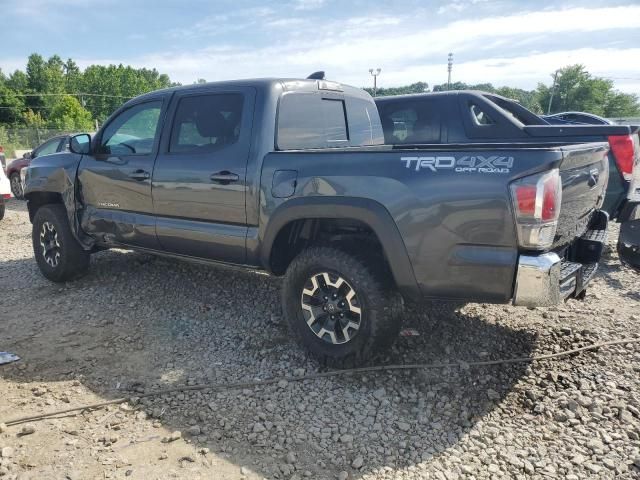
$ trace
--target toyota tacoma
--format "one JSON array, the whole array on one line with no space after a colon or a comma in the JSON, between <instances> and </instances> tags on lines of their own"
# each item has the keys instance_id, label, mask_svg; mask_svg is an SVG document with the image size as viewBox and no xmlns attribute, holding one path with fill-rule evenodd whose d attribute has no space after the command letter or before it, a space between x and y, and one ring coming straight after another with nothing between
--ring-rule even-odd
<instances>
[{"instance_id":1,"label":"toyota tacoma","mask_svg":"<svg viewBox=\"0 0 640 480\"><path fill-rule=\"evenodd\" d=\"M341 367L361 363L390 346L400 331L403 302L432 298L537 306L554 305L570 297L581 297L597 266L607 229L608 216L599 210L606 192L609 147L606 142L564 145L556 143L387 146L374 100L362 90L320 78L310 79L269 79L222 82L160 90L132 99L115 112L95 135L82 134L72 137L69 152L34 159L27 173L25 195L32 224L34 257L44 277L59 282L74 279L88 270L91 252L119 247L195 261L263 271L282 277L282 309L292 331L315 357L325 364Z\"/></svg>"}]
</instances>

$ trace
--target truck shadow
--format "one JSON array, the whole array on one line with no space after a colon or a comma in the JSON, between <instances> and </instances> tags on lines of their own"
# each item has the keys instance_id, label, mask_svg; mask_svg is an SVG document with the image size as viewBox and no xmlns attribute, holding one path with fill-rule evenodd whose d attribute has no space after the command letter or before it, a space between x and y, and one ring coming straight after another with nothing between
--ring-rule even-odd
<instances>
[{"instance_id":1,"label":"truck shadow","mask_svg":"<svg viewBox=\"0 0 640 480\"><path fill-rule=\"evenodd\" d=\"M618 253L612 244L604 252L599 266L598 273L611 288L615 290L620 296L633 301L640 301L640 291L631 284L631 289L621 280L640 276L640 272L632 268L621 263ZM612 237L617 239L618 231L617 225L612 232Z\"/></svg>"},{"instance_id":2,"label":"truck shadow","mask_svg":"<svg viewBox=\"0 0 640 480\"><path fill-rule=\"evenodd\" d=\"M279 281L262 275L231 272L123 251L95 254L90 272L84 279L58 286L41 278L33 259L10 260L0 263L0 288L12 288L13 305L0 306L2 349L18 353L24 361L0 367L0 376L31 388L46 382L79 381L102 399L112 399L184 384L220 383L260 379L319 371L320 367L291 339L280 315ZM133 408L146 413L116 411L130 422L154 420L170 431L181 430L189 441L238 465L246 467L267 478L286 478L309 471L313 478L331 478L344 469L353 479L382 468L402 469L428 460L455 445L472 430L478 421L500 408L500 402L526 373L525 363L469 370L464 368L397 371L257 387L253 389L179 393L144 399ZM387 357L376 360L380 364L469 361L531 355L537 337L530 330L505 328L488 315L464 315L453 304L435 303L428 306L412 306L407 309L406 325L415 336L402 336ZM73 397L65 404L56 392L49 392L50 402L38 411L55 410L75 405ZM350 467L355 458L362 457L362 470ZM25 413L18 408L1 415L15 417ZM285 457L293 452L295 468Z\"/></svg>"}]
</instances>

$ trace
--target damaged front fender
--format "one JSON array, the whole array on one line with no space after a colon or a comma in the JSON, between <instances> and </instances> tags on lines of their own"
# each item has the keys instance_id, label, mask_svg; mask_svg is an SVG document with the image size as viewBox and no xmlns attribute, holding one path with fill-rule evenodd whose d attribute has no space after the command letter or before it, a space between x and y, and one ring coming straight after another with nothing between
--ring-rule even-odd
<instances>
[{"instance_id":1,"label":"damaged front fender","mask_svg":"<svg viewBox=\"0 0 640 480\"><path fill-rule=\"evenodd\" d=\"M65 207L72 233L77 240L87 251L94 247L94 240L83 232L79 225L77 213L79 206L76 194L76 182L78 168L82 155L71 153L58 153L35 158L28 168L25 180L25 196L27 200L30 219L32 221L36 211L43 205L53 203L62 203Z\"/></svg>"}]
</instances>

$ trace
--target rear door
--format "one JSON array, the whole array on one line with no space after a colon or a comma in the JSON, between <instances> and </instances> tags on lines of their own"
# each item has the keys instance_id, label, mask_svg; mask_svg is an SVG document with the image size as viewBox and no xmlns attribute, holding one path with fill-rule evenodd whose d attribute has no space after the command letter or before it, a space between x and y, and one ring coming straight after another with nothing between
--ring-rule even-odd
<instances>
[{"instance_id":1,"label":"rear door","mask_svg":"<svg viewBox=\"0 0 640 480\"><path fill-rule=\"evenodd\" d=\"M255 94L255 90L247 87L227 88L200 88L176 94L169 112L170 132L163 140L153 174L153 197L157 234L162 249L174 253L240 264L245 263L245 245L247 230L245 199L247 189L246 170L250 150Z\"/></svg>"},{"instance_id":2,"label":"rear door","mask_svg":"<svg viewBox=\"0 0 640 480\"><path fill-rule=\"evenodd\" d=\"M151 193L151 177L158 148L161 119L163 118L165 101L163 97L144 100L128 107L116 114L94 139L92 155L84 155L78 170L79 193L82 205L79 214L82 229L106 244L119 244L158 249Z\"/></svg>"}]
</instances>

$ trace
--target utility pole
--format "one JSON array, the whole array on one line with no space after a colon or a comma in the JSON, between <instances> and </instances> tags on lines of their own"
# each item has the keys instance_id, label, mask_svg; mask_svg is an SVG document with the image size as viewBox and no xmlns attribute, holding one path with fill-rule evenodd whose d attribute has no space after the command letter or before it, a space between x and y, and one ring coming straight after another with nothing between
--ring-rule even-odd
<instances>
[{"instance_id":1,"label":"utility pole","mask_svg":"<svg viewBox=\"0 0 640 480\"><path fill-rule=\"evenodd\" d=\"M450 52L448 55L448 63L447 61L448 67L448 75L447 90L451 90L451 77L453 62L453 53Z\"/></svg>"},{"instance_id":2,"label":"utility pole","mask_svg":"<svg viewBox=\"0 0 640 480\"><path fill-rule=\"evenodd\" d=\"M374 98L376 96L377 88L377 77L381 72L381 68L376 68L378 69L369 69L369 73L373 76L373 83L374 81L373 88L373 94Z\"/></svg>"},{"instance_id":3,"label":"utility pole","mask_svg":"<svg viewBox=\"0 0 640 480\"><path fill-rule=\"evenodd\" d=\"M547 115L549 115L551 110L553 98L554 96L556 85L558 73L557 69L554 74L553 80L553 84L551 89L550 98L547 111Z\"/></svg>"}]
</instances>

